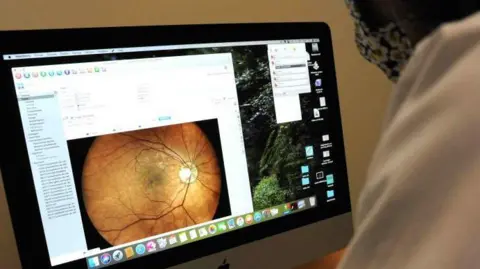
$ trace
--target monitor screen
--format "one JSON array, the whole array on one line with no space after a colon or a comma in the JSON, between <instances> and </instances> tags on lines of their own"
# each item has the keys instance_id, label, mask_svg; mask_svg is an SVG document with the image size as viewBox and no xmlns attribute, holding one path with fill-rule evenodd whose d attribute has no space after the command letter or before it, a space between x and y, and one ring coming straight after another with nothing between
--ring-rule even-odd
<instances>
[{"instance_id":1,"label":"monitor screen","mask_svg":"<svg viewBox=\"0 0 480 269\"><path fill-rule=\"evenodd\" d=\"M46 52L4 55L3 59L9 63L17 97L37 200L51 265L57 266L84 258L87 268L100 268L151 255L237 230L274 221L284 217L294 218L297 213L320 207L328 209L332 216L345 213L349 203L348 188L343 160L343 140L337 126L339 119L336 89L328 88L329 83L319 38L305 39L182 45Z\"/></svg>"}]
</instances>

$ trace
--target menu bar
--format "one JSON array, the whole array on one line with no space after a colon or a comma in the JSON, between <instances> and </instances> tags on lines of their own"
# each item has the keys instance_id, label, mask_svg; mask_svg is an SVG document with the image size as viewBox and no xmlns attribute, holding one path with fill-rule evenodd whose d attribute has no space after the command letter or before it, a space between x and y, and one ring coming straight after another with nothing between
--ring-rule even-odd
<instances>
[{"instance_id":1,"label":"menu bar","mask_svg":"<svg viewBox=\"0 0 480 269\"><path fill-rule=\"evenodd\" d=\"M9 54L3 55L3 60L17 60L34 59L45 58L66 57L92 55L113 54L139 52L157 51L201 48L220 47L252 46L257 45L282 44L307 43L319 42L319 39L289 39L287 40L255 41L235 42L213 43L186 44L182 45L147 46L143 47L112 48L88 50L61 51L55 52L43 52L19 54Z\"/></svg>"},{"instance_id":2,"label":"menu bar","mask_svg":"<svg viewBox=\"0 0 480 269\"><path fill-rule=\"evenodd\" d=\"M87 258L87 264L88 268L102 268L129 260L160 252L165 250L201 240L232 231L264 222L312 208L317 207L317 198L314 196L308 198L295 201L250 213L224 219L193 228L184 230L168 235L163 235L157 238L147 240L104 252L98 253Z\"/></svg>"}]
</instances>

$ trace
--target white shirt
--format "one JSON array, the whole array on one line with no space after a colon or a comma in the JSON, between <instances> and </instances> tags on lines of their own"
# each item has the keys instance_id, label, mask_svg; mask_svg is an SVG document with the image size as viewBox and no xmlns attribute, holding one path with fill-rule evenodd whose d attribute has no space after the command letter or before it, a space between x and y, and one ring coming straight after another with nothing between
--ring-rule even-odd
<instances>
[{"instance_id":1,"label":"white shirt","mask_svg":"<svg viewBox=\"0 0 480 269\"><path fill-rule=\"evenodd\" d=\"M469 18L443 26L419 44L395 89L387 115L384 131L369 170L367 182L359 202L359 209L357 213L358 226L340 268L347 269L385 269L398 268L407 269L480 268L480 12Z\"/></svg>"}]
</instances>

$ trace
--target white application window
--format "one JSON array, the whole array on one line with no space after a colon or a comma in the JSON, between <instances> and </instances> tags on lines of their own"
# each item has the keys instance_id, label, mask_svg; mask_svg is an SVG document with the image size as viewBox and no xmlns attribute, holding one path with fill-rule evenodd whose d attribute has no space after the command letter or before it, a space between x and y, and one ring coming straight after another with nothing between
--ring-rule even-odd
<instances>
[{"instance_id":1,"label":"white application window","mask_svg":"<svg viewBox=\"0 0 480 269\"><path fill-rule=\"evenodd\" d=\"M284 123L302 120L301 109L299 94L311 92L311 88L308 67L309 54L306 50L306 43L300 43L298 44L274 44L268 46L268 56L272 82L272 86L277 123Z\"/></svg>"},{"instance_id":2,"label":"white application window","mask_svg":"<svg viewBox=\"0 0 480 269\"><path fill-rule=\"evenodd\" d=\"M238 215L253 212L253 206L238 104L232 58L231 53L214 54L57 65L29 67L22 68L26 72L48 74L43 78L27 81L17 87L17 91L37 195L51 261L55 265L78 259L89 254L79 206L82 197L77 197L75 188L82 188L83 199L98 202L98 208L102 208L100 198L107 197L122 208L117 212L105 212L117 227L101 235L108 240L114 240L121 237L122 223L135 222L132 218L147 219L165 212L178 215L179 210L187 212L193 224L202 222L202 218L187 211L195 207L194 199L176 199L189 196L188 188L166 185L161 187L178 194L166 201L147 191L158 186L155 179L170 171L168 163L177 163L178 171L172 171L185 184L215 198L222 186L215 181L223 167L231 215ZM119 185L125 185L123 175L116 171L130 166L135 168L135 172L140 174L146 191L132 196L132 188L119 189ZM82 167L73 168L71 159L73 144L93 139ZM145 210L137 207L134 199L149 199L154 206ZM98 173L104 173L117 180L115 185L110 184ZM114 170L109 164L125 160L122 166ZM149 212L139 214L140 209ZM214 148L222 148L218 153ZM78 185L78 177L83 181ZM53 77L47 75L54 71Z\"/></svg>"}]
</instances>

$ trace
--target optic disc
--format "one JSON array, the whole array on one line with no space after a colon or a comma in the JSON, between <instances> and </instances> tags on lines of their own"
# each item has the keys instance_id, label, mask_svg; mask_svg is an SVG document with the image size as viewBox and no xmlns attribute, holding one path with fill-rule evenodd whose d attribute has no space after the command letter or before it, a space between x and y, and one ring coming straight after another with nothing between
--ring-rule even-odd
<instances>
[{"instance_id":1,"label":"optic disc","mask_svg":"<svg viewBox=\"0 0 480 269\"><path fill-rule=\"evenodd\" d=\"M190 162L188 162L186 163L180 167L179 172L179 177L181 181L187 184L191 184L195 182L198 176L198 170L196 166L192 163Z\"/></svg>"}]
</instances>

